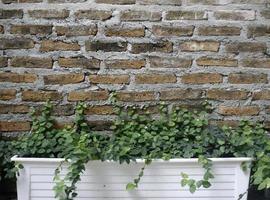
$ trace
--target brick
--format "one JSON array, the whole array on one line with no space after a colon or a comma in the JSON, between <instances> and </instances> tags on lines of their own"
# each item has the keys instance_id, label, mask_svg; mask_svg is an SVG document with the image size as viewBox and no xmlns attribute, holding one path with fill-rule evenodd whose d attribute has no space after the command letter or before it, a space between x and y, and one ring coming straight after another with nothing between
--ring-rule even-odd
<instances>
[{"instance_id":1,"label":"brick","mask_svg":"<svg viewBox=\"0 0 270 200\"><path fill-rule=\"evenodd\" d=\"M98 30L97 29L97 25L93 24L92 25L82 26L84 25L70 26L57 26L56 25L55 30L58 36L62 36L64 35L68 37L73 36L90 36L90 35L94 36L96 35Z\"/></svg>"},{"instance_id":2,"label":"brick","mask_svg":"<svg viewBox=\"0 0 270 200\"><path fill-rule=\"evenodd\" d=\"M25 56L21 57L15 57L11 58L10 66L11 65L13 67L33 68L44 68L51 69L53 65L53 62L51 58L35 57L30 57Z\"/></svg>"},{"instance_id":3,"label":"brick","mask_svg":"<svg viewBox=\"0 0 270 200\"><path fill-rule=\"evenodd\" d=\"M41 0L18 0L18 3L40 3L43 1Z\"/></svg>"},{"instance_id":4,"label":"brick","mask_svg":"<svg viewBox=\"0 0 270 200\"><path fill-rule=\"evenodd\" d=\"M6 49L30 49L34 47L34 43L33 40L25 38L1 38L0 41L0 48L1 50Z\"/></svg>"},{"instance_id":5,"label":"brick","mask_svg":"<svg viewBox=\"0 0 270 200\"><path fill-rule=\"evenodd\" d=\"M116 4L120 5L118 4L122 5L135 4L136 0L96 0L96 3L107 4Z\"/></svg>"},{"instance_id":6,"label":"brick","mask_svg":"<svg viewBox=\"0 0 270 200\"><path fill-rule=\"evenodd\" d=\"M216 89L212 89L207 91L206 95L208 99L219 100L243 100L248 98L248 92L244 90L234 90Z\"/></svg>"},{"instance_id":7,"label":"brick","mask_svg":"<svg viewBox=\"0 0 270 200\"><path fill-rule=\"evenodd\" d=\"M152 68L187 68L191 67L192 63L192 59L186 58L176 57L178 58L169 57L151 56L150 58L149 56L150 66Z\"/></svg>"},{"instance_id":8,"label":"brick","mask_svg":"<svg viewBox=\"0 0 270 200\"><path fill-rule=\"evenodd\" d=\"M186 74L182 76L182 82L186 84L199 84L216 83L221 83L223 82L223 78L221 74L215 73L196 73L192 74Z\"/></svg>"},{"instance_id":9,"label":"brick","mask_svg":"<svg viewBox=\"0 0 270 200\"><path fill-rule=\"evenodd\" d=\"M242 65L243 67L254 68L265 68L270 69L270 59L268 58L259 58L261 59L255 58L246 58L248 59L243 59L242 61Z\"/></svg>"},{"instance_id":10,"label":"brick","mask_svg":"<svg viewBox=\"0 0 270 200\"><path fill-rule=\"evenodd\" d=\"M253 100L270 100L270 90L260 90L262 91L258 91L254 92L253 96Z\"/></svg>"},{"instance_id":11,"label":"brick","mask_svg":"<svg viewBox=\"0 0 270 200\"><path fill-rule=\"evenodd\" d=\"M27 90L22 92L22 101L40 102L46 102L47 100L56 101L60 100L62 99L62 95L56 91L39 91Z\"/></svg>"},{"instance_id":12,"label":"brick","mask_svg":"<svg viewBox=\"0 0 270 200\"><path fill-rule=\"evenodd\" d=\"M160 21L162 17L162 16L161 12L157 12L141 11L135 11L128 10L126 11L122 11L120 14L120 20L123 21Z\"/></svg>"},{"instance_id":13,"label":"brick","mask_svg":"<svg viewBox=\"0 0 270 200\"><path fill-rule=\"evenodd\" d=\"M90 106L85 110L85 114L88 115L111 115L115 114L114 111L114 110L113 106L109 105L96 105L94 106Z\"/></svg>"},{"instance_id":14,"label":"brick","mask_svg":"<svg viewBox=\"0 0 270 200\"><path fill-rule=\"evenodd\" d=\"M155 36L167 37L178 36L193 36L194 26L165 26L155 25L152 27L152 31Z\"/></svg>"},{"instance_id":15,"label":"brick","mask_svg":"<svg viewBox=\"0 0 270 200\"><path fill-rule=\"evenodd\" d=\"M12 25L11 28L10 32L13 34L20 34L25 35L29 34L34 35L48 35L52 33L52 26L50 25Z\"/></svg>"},{"instance_id":16,"label":"brick","mask_svg":"<svg viewBox=\"0 0 270 200\"><path fill-rule=\"evenodd\" d=\"M2 25L0 25L0 34L3 34L4 32L4 26Z\"/></svg>"},{"instance_id":17,"label":"brick","mask_svg":"<svg viewBox=\"0 0 270 200\"><path fill-rule=\"evenodd\" d=\"M16 98L16 93L17 93L15 89L0 89L0 100L12 100Z\"/></svg>"},{"instance_id":18,"label":"brick","mask_svg":"<svg viewBox=\"0 0 270 200\"><path fill-rule=\"evenodd\" d=\"M260 12L263 18L264 17L266 19L270 19L270 10L268 9L264 9L266 10L263 10Z\"/></svg>"},{"instance_id":19,"label":"brick","mask_svg":"<svg viewBox=\"0 0 270 200\"><path fill-rule=\"evenodd\" d=\"M100 60L93 58L88 58L90 59L83 57L77 57L69 58L65 58L61 57L63 58L59 58L58 61L59 66L69 68L78 67L76 68L91 69L99 69L100 67Z\"/></svg>"},{"instance_id":20,"label":"brick","mask_svg":"<svg viewBox=\"0 0 270 200\"><path fill-rule=\"evenodd\" d=\"M113 122L108 120L107 121L101 120L90 120L87 122L91 129L91 130L96 131L112 131L111 128L111 127L113 124Z\"/></svg>"},{"instance_id":21,"label":"brick","mask_svg":"<svg viewBox=\"0 0 270 200\"><path fill-rule=\"evenodd\" d=\"M40 51L44 52L55 51L79 51L80 49L80 48L79 44L75 42L71 43L60 41L44 40L46 41L42 41L40 48Z\"/></svg>"},{"instance_id":22,"label":"brick","mask_svg":"<svg viewBox=\"0 0 270 200\"><path fill-rule=\"evenodd\" d=\"M117 99L120 101L129 102L139 102L150 101L154 101L155 99L155 93L151 91L137 91L139 92L133 91L119 91L121 92L116 92Z\"/></svg>"},{"instance_id":23,"label":"brick","mask_svg":"<svg viewBox=\"0 0 270 200\"><path fill-rule=\"evenodd\" d=\"M84 76L83 74L75 74L69 73L71 74L58 74L48 75L44 76L44 83L45 85L49 85L60 84L60 85L67 84L74 84L78 83L83 82L85 77Z\"/></svg>"},{"instance_id":24,"label":"brick","mask_svg":"<svg viewBox=\"0 0 270 200\"><path fill-rule=\"evenodd\" d=\"M231 67L237 67L238 65L238 60L236 59L227 58L223 57L218 58L214 57L201 57L196 60L197 65L202 66L214 66Z\"/></svg>"},{"instance_id":25,"label":"brick","mask_svg":"<svg viewBox=\"0 0 270 200\"><path fill-rule=\"evenodd\" d=\"M8 65L8 58L6 57L1 57L0 55L0 68L5 67L9 66Z\"/></svg>"},{"instance_id":26,"label":"brick","mask_svg":"<svg viewBox=\"0 0 270 200\"><path fill-rule=\"evenodd\" d=\"M74 105L70 104L66 104L62 105L53 105L52 114L54 116L70 116L74 114L75 112L75 110ZM41 115L42 110L42 106L39 105L38 107L35 107L36 115Z\"/></svg>"},{"instance_id":27,"label":"brick","mask_svg":"<svg viewBox=\"0 0 270 200\"><path fill-rule=\"evenodd\" d=\"M17 0L2 0L2 3L6 4L17 3Z\"/></svg>"},{"instance_id":28,"label":"brick","mask_svg":"<svg viewBox=\"0 0 270 200\"><path fill-rule=\"evenodd\" d=\"M119 52L126 51L127 49L127 42L112 42L94 41L90 40L85 42L85 47L87 51L97 51L112 52L110 51Z\"/></svg>"},{"instance_id":29,"label":"brick","mask_svg":"<svg viewBox=\"0 0 270 200\"><path fill-rule=\"evenodd\" d=\"M218 113L225 116L255 116L259 114L260 110L261 109L257 106L251 106L235 107L219 106Z\"/></svg>"},{"instance_id":30,"label":"brick","mask_svg":"<svg viewBox=\"0 0 270 200\"><path fill-rule=\"evenodd\" d=\"M176 83L177 81L177 79L175 75L173 74L137 74L135 77L135 83L138 84L161 84L172 83Z\"/></svg>"},{"instance_id":31,"label":"brick","mask_svg":"<svg viewBox=\"0 0 270 200\"><path fill-rule=\"evenodd\" d=\"M268 83L268 78L267 74L259 73L255 74L243 73L230 73L228 77L228 82L232 84L253 84L258 83L256 84L263 83Z\"/></svg>"},{"instance_id":32,"label":"brick","mask_svg":"<svg viewBox=\"0 0 270 200\"><path fill-rule=\"evenodd\" d=\"M131 53L137 54L141 53L154 52L162 52L169 53L173 51L173 44L171 42L165 41L164 42L148 43L132 43L132 46Z\"/></svg>"},{"instance_id":33,"label":"brick","mask_svg":"<svg viewBox=\"0 0 270 200\"><path fill-rule=\"evenodd\" d=\"M239 36L241 33L241 28L239 27L221 26L201 26L203 27L198 27L198 35L207 36Z\"/></svg>"},{"instance_id":34,"label":"brick","mask_svg":"<svg viewBox=\"0 0 270 200\"><path fill-rule=\"evenodd\" d=\"M140 69L144 67L145 67L146 63L145 60L128 60L122 59L118 59L116 60L107 60L106 59L105 64L107 68L116 69Z\"/></svg>"},{"instance_id":35,"label":"brick","mask_svg":"<svg viewBox=\"0 0 270 200\"><path fill-rule=\"evenodd\" d=\"M266 106L265 108L265 112L268 114L270 114L270 106ZM269 125L270 125L270 124L269 123ZM269 127L270 129L270 126Z\"/></svg>"},{"instance_id":36,"label":"brick","mask_svg":"<svg viewBox=\"0 0 270 200\"><path fill-rule=\"evenodd\" d=\"M248 32L247 34L248 38L263 37L261 36L269 37L270 35L270 26L265 25L262 25L258 26L249 26L248 28Z\"/></svg>"},{"instance_id":37,"label":"brick","mask_svg":"<svg viewBox=\"0 0 270 200\"><path fill-rule=\"evenodd\" d=\"M5 132L22 131L29 131L30 129L30 122L22 121L0 121L0 131Z\"/></svg>"},{"instance_id":38,"label":"brick","mask_svg":"<svg viewBox=\"0 0 270 200\"><path fill-rule=\"evenodd\" d=\"M116 26L118 27L110 27L105 29L105 35L108 37L116 36L117 37L144 37L145 35L145 28L143 27L133 27L135 28L129 27L120 27Z\"/></svg>"},{"instance_id":39,"label":"brick","mask_svg":"<svg viewBox=\"0 0 270 200\"><path fill-rule=\"evenodd\" d=\"M75 17L79 19L84 19L95 20L99 20L104 21L110 19L112 16L112 11L98 10L77 10L79 11L75 12Z\"/></svg>"},{"instance_id":40,"label":"brick","mask_svg":"<svg viewBox=\"0 0 270 200\"><path fill-rule=\"evenodd\" d=\"M221 128L222 127L226 126L229 127L233 127L235 128L239 126L239 121L231 120L210 120L209 123L211 125L217 126Z\"/></svg>"},{"instance_id":41,"label":"brick","mask_svg":"<svg viewBox=\"0 0 270 200\"><path fill-rule=\"evenodd\" d=\"M128 84L130 82L130 78L129 75L90 75L89 78L90 83L99 84Z\"/></svg>"},{"instance_id":42,"label":"brick","mask_svg":"<svg viewBox=\"0 0 270 200\"><path fill-rule=\"evenodd\" d=\"M182 4L181 1L182 0L137 0L137 3L143 5L178 5L178 6Z\"/></svg>"},{"instance_id":43,"label":"brick","mask_svg":"<svg viewBox=\"0 0 270 200\"><path fill-rule=\"evenodd\" d=\"M68 94L68 101L98 101L107 100L109 97L109 92L104 90L100 90L102 91L73 91Z\"/></svg>"},{"instance_id":44,"label":"brick","mask_svg":"<svg viewBox=\"0 0 270 200\"><path fill-rule=\"evenodd\" d=\"M208 18L207 13L203 11L187 11L182 10L178 11L168 11L166 14L165 19L168 20L207 20Z\"/></svg>"},{"instance_id":45,"label":"brick","mask_svg":"<svg viewBox=\"0 0 270 200\"><path fill-rule=\"evenodd\" d=\"M265 43L259 42L233 42L235 43L230 43L225 46L225 50L230 53L250 52L266 52L267 48Z\"/></svg>"},{"instance_id":46,"label":"brick","mask_svg":"<svg viewBox=\"0 0 270 200\"><path fill-rule=\"evenodd\" d=\"M19 19L23 18L23 11L22 9L18 9L14 10L16 9L8 10L0 9L0 19L14 19L19 18Z\"/></svg>"},{"instance_id":47,"label":"brick","mask_svg":"<svg viewBox=\"0 0 270 200\"><path fill-rule=\"evenodd\" d=\"M160 100L186 100L188 99L193 100L202 98L202 94L203 94L202 90L190 89L170 89L172 90L168 90L162 91L160 93Z\"/></svg>"},{"instance_id":48,"label":"brick","mask_svg":"<svg viewBox=\"0 0 270 200\"><path fill-rule=\"evenodd\" d=\"M34 83L37 79L37 75L24 73L25 74L19 73L5 72L1 72L3 73L0 73L0 82L4 82L21 83Z\"/></svg>"},{"instance_id":49,"label":"brick","mask_svg":"<svg viewBox=\"0 0 270 200\"><path fill-rule=\"evenodd\" d=\"M6 114L10 113L17 114L24 114L29 112L30 111L30 107L26 105L22 105L8 104L0 104L0 114Z\"/></svg>"},{"instance_id":50,"label":"brick","mask_svg":"<svg viewBox=\"0 0 270 200\"><path fill-rule=\"evenodd\" d=\"M69 11L64 9L65 10L29 10L28 13L31 18L36 18L53 19L65 19L69 17Z\"/></svg>"},{"instance_id":51,"label":"brick","mask_svg":"<svg viewBox=\"0 0 270 200\"><path fill-rule=\"evenodd\" d=\"M218 20L223 20L240 21L248 21L255 20L256 17L255 12L256 11L250 10L220 10L222 11L218 11L214 12L214 17Z\"/></svg>"},{"instance_id":52,"label":"brick","mask_svg":"<svg viewBox=\"0 0 270 200\"><path fill-rule=\"evenodd\" d=\"M216 41L187 41L180 44L180 49L183 51L193 52L200 51L206 51L217 52L219 51L220 43Z\"/></svg>"}]
</instances>

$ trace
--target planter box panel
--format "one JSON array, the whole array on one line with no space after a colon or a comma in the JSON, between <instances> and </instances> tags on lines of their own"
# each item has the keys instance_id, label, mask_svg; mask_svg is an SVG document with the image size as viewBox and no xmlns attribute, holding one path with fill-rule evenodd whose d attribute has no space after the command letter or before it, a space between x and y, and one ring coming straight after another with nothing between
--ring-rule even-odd
<instances>
[{"instance_id":1,"label":"planter box panel","mask_svg":"<svg viewBox=\"0 0 270 200\"><path fill-rule=\"evenodd\" d=\"M110 199L127 200L162 200L166 199L211 200L237 200L239 195L245 192L248 186L249 178L249 171L243 172L240 166L243 161L252 161L245 159L241 160L237 159L229 159L226 161L220 158L220 162L214 162L213 169L215 177L212 181L213 186L207 189L201 188L192 195L187 187L181 188L181 172L189 174L191 178L198 180L202 178L204 171L195 160L179 159L181 160L161 161L154 161L151 165L146 167L144 175L140 181L139 188L133 191L125 191L126 184L136 178L143 164L142 162L121 165L114 162L108 162L92 161L86 165L86 170L81 177L81 181L77 184L78 194L77 200L106 200ZM56 160L50 162L45 160L41 161L28 160L24 162L22 157L20 161L25 167L21 171L21 176L18 177L18 200L54 200L53 182L54 172L60 162ZM66 172L66 165L63 166L62 177ZM24 190L19 188L23 183Z\"/></svg>"}]
</instances>

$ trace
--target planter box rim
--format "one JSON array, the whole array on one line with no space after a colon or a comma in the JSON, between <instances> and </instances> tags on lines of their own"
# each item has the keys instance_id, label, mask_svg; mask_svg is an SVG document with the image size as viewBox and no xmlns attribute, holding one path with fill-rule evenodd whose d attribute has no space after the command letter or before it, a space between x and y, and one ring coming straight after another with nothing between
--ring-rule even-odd
<instances>
[{"instance_id":1,"label":"planter box rim","mask_svg":"<svg viewBox=\"0 0 270 200\"><path fill-rule=\"evenodd\" d=\"M53 163L57 163L65 161L65 159L63 158L44 158L24 157L19 157L16 155L11 158L11 161L20 162L36 162ZM249 162L253 161L253 158L245 157L231 157L227 158L208 158L214 162L218 163L227 162ZM196 163L198 162L198 158L178 158L176 159L165 160L161 159L153 159L152 163L153 162L158 163L167 163L165 162L174 163ZM96 160L91 160L90 162L117 162L108 160L104 161ZM136 159L136 163L143 163L146 161L143 159Z\"/></svg>"}]
</instances>

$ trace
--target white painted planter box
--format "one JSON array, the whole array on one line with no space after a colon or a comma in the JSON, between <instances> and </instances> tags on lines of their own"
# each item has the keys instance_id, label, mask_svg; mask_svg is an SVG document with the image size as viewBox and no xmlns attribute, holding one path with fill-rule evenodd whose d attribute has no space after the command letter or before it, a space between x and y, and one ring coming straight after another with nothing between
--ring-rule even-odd
<instances>
[{"instance_id":1,"label":"white painted planter box","mask_svg":"<svg viewBox=\"0 0 270 200\"><path fill-rule=\"evenodd\" d=\"M237 200L240 194L246 192L249 182L250 171L243 171L241 168L241 162L251 162L251 158L220 158L216 159L212 159L214 163L213 170L215 177L212 182L212 187L207 189L201 188L192 195L187 188L181 188L181 172L189 174L191 178L200 179L202 178L204 171L197 162L197 159L173 159L169 161L157 160L153 161L151 165L146 167L144 175L140 181L139 188L133 191L125 191L126 184L136 178L143 164L143 160L138 160L137 163L125 164L121 165L115 162L110 162L92 161L87 164L86 170L81 177L81 181L77 184L78 188L78 200L142 200L171 200L175 199L186 200ZM17 179L17 184L18 200L54 200L54 192L52 189L54 185L53 179L55 169L63 159L43 158L21 158L13 157L12 160L23 164L24 168L20 171L20 175ZM63 174L66 172L63 169ZM246 195L243 199L246 200Z\"/></svg>"}]
</instances>

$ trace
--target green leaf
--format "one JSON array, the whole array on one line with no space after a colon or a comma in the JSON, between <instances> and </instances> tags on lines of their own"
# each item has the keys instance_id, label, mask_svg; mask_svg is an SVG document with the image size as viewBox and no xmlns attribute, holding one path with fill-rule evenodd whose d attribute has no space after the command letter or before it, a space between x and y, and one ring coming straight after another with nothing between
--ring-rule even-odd
<instances>
[{"instance_id":1,"label":"green leaf","mask_svg":"<svg viewBox=\"0 0 270 200\"><path fill-rule=\"evenodd\" d=\"M136 189L136 185L133 183L128 183L126 186L126 190L130 191Z\"/></svg>"}]
</instances>

